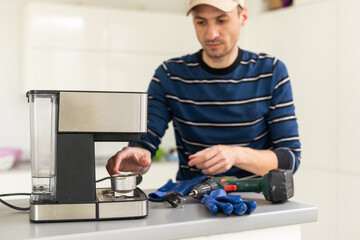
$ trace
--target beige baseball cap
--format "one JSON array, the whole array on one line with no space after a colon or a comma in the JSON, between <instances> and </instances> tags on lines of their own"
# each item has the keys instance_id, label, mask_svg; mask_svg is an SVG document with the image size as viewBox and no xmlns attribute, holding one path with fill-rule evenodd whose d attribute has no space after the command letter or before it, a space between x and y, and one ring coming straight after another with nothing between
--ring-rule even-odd
<instances>
[{"instance_id":1,"label":"beige baseball cap","mask_svg":"<svg viewBox=\"0 0 360 240\"><path fill-rule=\"evenodd\" d=\"M221 10L225 12L231 11L232 10L239 5L243 8L245 5L244 0L190 0L189 8L186 15L188 16L193 8L199 5L203 4L210 5Z\"/></svg>"}]
</instances>

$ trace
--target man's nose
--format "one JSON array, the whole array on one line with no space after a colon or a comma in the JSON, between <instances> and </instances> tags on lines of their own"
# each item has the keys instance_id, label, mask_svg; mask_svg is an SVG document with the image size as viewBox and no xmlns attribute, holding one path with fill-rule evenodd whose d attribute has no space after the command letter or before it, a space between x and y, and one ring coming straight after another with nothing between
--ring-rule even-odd
<instances>
[{"instance_id":1,"label":"man's nose","mask_svg":"<svg viewBox=\"0 0 360 240\"><path fill-rule=\"evenodd\" d=\"M211 41L212 40L213 40L219 37L219 31L218 27L214 24L209 24L206 32L206 39Z\"/></svg>"}]
</instances>

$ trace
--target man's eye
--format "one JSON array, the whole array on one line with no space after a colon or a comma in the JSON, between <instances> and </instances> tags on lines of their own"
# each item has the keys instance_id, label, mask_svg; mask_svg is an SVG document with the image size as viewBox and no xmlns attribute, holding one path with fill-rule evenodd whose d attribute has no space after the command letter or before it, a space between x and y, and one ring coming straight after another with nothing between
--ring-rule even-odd
<instances>
[{"instance_id":1,"label":"man's eye","mask_svg":"<svg viewBox=\"0 0 360 240\"><path fill-rule=\"evenodd\" d=\"M224 23L228 20L226 19L219 19L219 21L218 19L219 23Z\"/></svg>"},{"instance_id":2,"label":"man's eye","mask_svg":"<svg viewBox=\"0 0 360 240\"><path fill-rule=\"evenodd\" d=\"M203 21L197 21L197 24L202 25L206 22Z\"/></svg>"}]
</instances>

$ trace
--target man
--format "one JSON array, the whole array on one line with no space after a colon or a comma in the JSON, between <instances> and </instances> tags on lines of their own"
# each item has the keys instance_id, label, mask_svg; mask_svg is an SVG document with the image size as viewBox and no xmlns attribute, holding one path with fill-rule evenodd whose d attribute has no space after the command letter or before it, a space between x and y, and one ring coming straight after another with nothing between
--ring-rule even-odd
<instances>
[{"instance_id":1,"label":"man","mask_svg":"<svg viewBox=\"0 0 360 240\"><path fill-rule=\"evenodd\" d=\"M143 135L139 142L133 142L108 160L107 169L110 175L125 171L144 173L149 169L151 158L155 153L168 126L168 122L173 120L180 167L177 176L177 180L191 179L201 172L210 175L228 175L243 178L262 176L272 169L279 168L297 170L300 162L300 145L289 77L285 66L281 61L265 54L255 54L241 49L237 46L239 34L247 19L247 10L243 0L190 0L190 7L188 13L192 15L196 33L202 49L197 53L166 61L157 69L148 89L149 97L149 118L148 133Z\"/></svg>"}]
</instances>

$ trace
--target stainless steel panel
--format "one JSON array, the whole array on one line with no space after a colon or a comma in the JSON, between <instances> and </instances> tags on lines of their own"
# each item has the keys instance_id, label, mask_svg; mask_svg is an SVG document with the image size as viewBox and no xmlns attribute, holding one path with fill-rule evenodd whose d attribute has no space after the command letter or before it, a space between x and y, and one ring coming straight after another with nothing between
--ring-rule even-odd
<instances>
[{"instance_id":1,"label":"stainless steel panel","mask_svg":"<svg viewBox=\"0 0 360 240\"><path fill-rule=\"evenodd\" d=\"M140 133L147 132L147 93L111 92L60 92L59 97L59 132L83 132L106 133Z\"/></svg>"},{"instance_id":2,"label":"stainless steel panel","mask_svg":"<svg viewBox=\"0 0 360 240\"><path fill-rule=\"evenodd\" d=\"M147 211L147 200L141 200L143 201L139 201L117 202L100 202L99 205L99 218L101 219L114 218L121 218L140 217L147 216L148 212Z\"/></svg>"},{"instance_id":3,"label":"stainless steel panel","mask_svg":"<svg viewBox=\"0 0 360 240\"><path fill-rule=\"evenodd\" d=\"M54 221L69 220L96 219L96 205L93 203L89 204L46 204L42 205L32 204L30 206L30 220L35 221Z\"/></svg>"},{"instance_id":4,"label":"stainless steel panel","mask_svg":"<svg viewBox=\"0 0 360 240\"><path fill-rule=\"evenodd\" d=\"M99 203L99 219L120 218L143 217L148 216L148 199L146 195L142 190L138 188L134 189L134 196L129 197L122 195L121 197L117 197L111 189L107 188L97 188L97 199Z\"/></svg>"}]
</instances>

